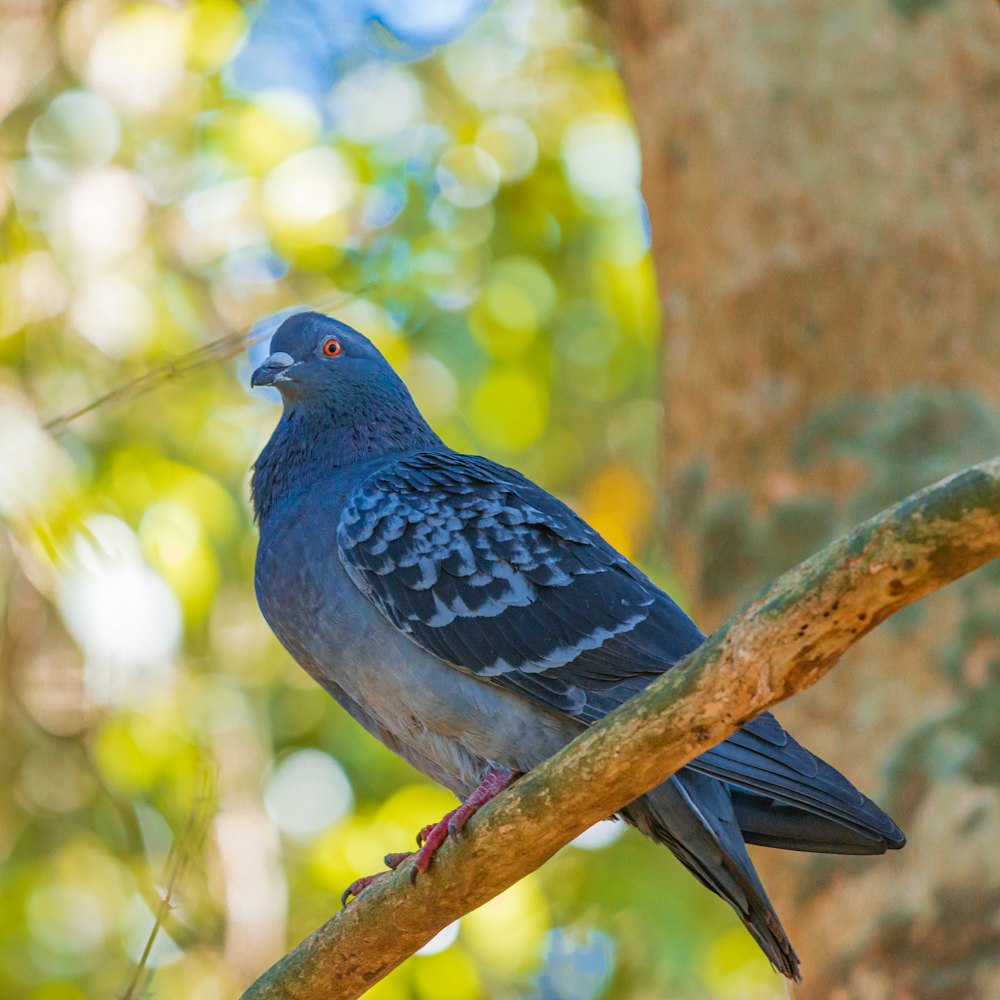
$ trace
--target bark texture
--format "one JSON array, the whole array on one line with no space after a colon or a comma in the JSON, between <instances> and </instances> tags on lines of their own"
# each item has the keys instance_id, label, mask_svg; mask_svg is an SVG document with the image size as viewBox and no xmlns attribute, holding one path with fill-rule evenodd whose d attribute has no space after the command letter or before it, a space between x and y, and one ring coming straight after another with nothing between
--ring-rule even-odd
<instances>
[{"instance_id":1,"label":"bark texture","mask_svg":"<svg viewBox=\"0 0 1000 1000\"><path fill-rule=\"evenodd\" d=\"M672 554L700 623L709 629L769 578L890 499L964 461L976 461L1000 448L1000 9L990 2L865 2L620 0L606 5L610 33L637 121L663 313L665 428L664 473ZM1000 737L1000 575L988 570L897 621L864 646L865 670L846 670L781 714L790 728L887 806L911 837L908 849L877 865L832 863L826 858L760 852L767 884L808 971L797 996L823 999L1000 997Z\"/></svg>"},{"instance_id":2,"label":"bark texture","mask_svg":"<svg viewBox=\"0 0 1000 1000\"><path fill-rule=\"evenodd\" d=\"M999 457L955 475L904 500L783 575L678 666L486 806L473 819L462 842L443 846L430 872L409 886L411 860L373 887L289 953L246 991L243 1000L354 1000L456 918L487 901L537 867L581 831L631 801L766 708L817 682L856 640L903 607L1000 555L1000 461Z\"/></svg>"}]
</instances>

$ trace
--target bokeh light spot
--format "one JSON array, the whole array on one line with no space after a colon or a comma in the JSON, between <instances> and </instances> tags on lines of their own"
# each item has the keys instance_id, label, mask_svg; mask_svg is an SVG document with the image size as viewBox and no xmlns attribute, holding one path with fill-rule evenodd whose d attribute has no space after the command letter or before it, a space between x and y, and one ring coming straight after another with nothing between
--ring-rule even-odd
<instances>
[{"instance_id":1,"label":"bokeh light spot","mask_svg":"<svg viewBox=\"0 0 1000 1000\"><path fill-rule=\"evenodd\" d=\"M609 820L604 820L595 824L572 840L570 845L585 850L600 850L618 841L625 831L625 824L619 821Z\"/></svg>"},{"instance_id":2,"label":"bokeh light spot","mask_svg":"<svg viewBox=\"0 0 1000 1000\"><path fill-rule=\"evenodd\" d=\"M548 396L546 386L535 376L522 368L512 368L494 372L486 376L476 390L471 407L471 418L476 432L487 445L509 451L523 450L535 442L543 431L548 415Z\"/></svg>"},{"instance_id":3,"label":"bokeh light spot","mask_svg":"<svg viewBox=\"0 0 1000 1000\"><path fill-rule=\"evenodd\" d=\"M527 177L535 168L538 157L538 143L534 132L523 119L508 115L489 118L478 127L476 134L476 145L489 153L497 163L503 183L511 183Z\"/></svg>"},{"instance_id":4,"label":"bokeh light spot","mask_svg":"<svg viewBox=\"0 0 1000 1000\"><path fill-rule=\"evenodd\" d=\"M606 114L597 114L583 117L572 124L563 141L563 157L570 182L583 194L595 200L610 200L635 195L640 177L640 160L638 146L633 132L623 120Z\"/></svg>"},{"instance_id":5,"label":"bokeh light spot","mask_svg":"<svg viewBox=\"0 0 1000 1000\"><path fill-rule=\"evenodd\" d=\"M33 156L67 169L87 165L102 165L112 159L118 149L121 139L121 129L118 116L111 102L101 95L85 90L67 90L57 96L32 126L28 138L28 147Z\"/></svg>"},{"instance_id":6,"label":"bokeh light spot","mask_svg":"<svg viewBox=\"0 0 1000 1000\"><path fill-rule=\"evenodd\" d=\"M326 147L315 147L291 157L275 168L266 179L264 185L265 204L274 215L293 224L306 224L314 222L341 210L351 201L353 191L352 172L345 158L334 150Z\"/></svg>"},{"instance_id":7,"label":"bokeh light spot","mask_svg":"<svg viewBox=\"0 0 1000 1000\"><path fill-rule=\"evenodd\" d=\"M479 972L470 956L458 948L449 948L429 955L425 953L413 962L413 976L418 1000L478 1000L482 996Z\"/></svg>"},{"instance_id":8,"label":"bokeh light spot","mask_svg":"<svg viewBox=\"0 0 1000 1000\"><path fill-rule=\"evenodd\" d=\"M126 110L134 113L149 112L161 105L181 83L184 67L184 19L180 10L152 3L126 6L103 27L92 45L87 65L87 76L92 87Z\"/></svg>"},{"instance_id":9,"label":"bokeh light spot","mask_svg":"<svg viewBox=\"0 0 1000 1000\"><path fill-rule=\"evenodd\" d=\"M108 515L97 515L86 521L84 533L78 533L72 545L73 558L57 579L56 598L66 624L86 656L85 676L89 693L99 701L117 701L149 691L167 676L181 636L182 622L177 599L162 578L144 563L135 534L121 521Z\"/></svg>"},{"instance_id":10,"label":"bokeh light spot","mask_svg":"<svg viewBox=\"0 0 1000 1000\"><path fill-rule=\"evenodd\" d=\"M477 145L455 146L446 152L439 162L436 176L443 195L456 206L468 208L484 205L493 199L496 194L500 179L500 168L490 154Z\"/></svg>"},{"instance_id":11,"label":"bokeh light spot","mask_svg":"<svg viewBox=\"0 0 1000 1000\"><path fill-rule=\"evenodd\" d=\"M155 320L153 308L144 292L131 281L117 274L107 273L93 276L80 284L70 308L70 317L73 327L104 353L113 357L122 357L145 346L151 337Z\"/></svg>"},{"instance_id":12,"label":"bokeh light spot","mask_svg":"<svg viewBox=\"0 0 1000 1000\"><path fill-rule=\"evenodd\" d=\"M212 70L224 64L245 32L246 18L239 4L232 0L197 0L184 8L187 16L185 39L189 61L200 70Z\"/></svg>"},{"instance_id":13,"label":"bokeh light spot","mask_svg":"<svg viewBox=\"0 0 1000 1000\"><path fill-rule=\"evenodd\" d=\"M374 143L397 134L418 120L423 113L423 102L420 88L413 76L403 67L372 60L345 75L334 88L331 98L331 106L338 131L353 142Z\"/></svg>"},{"instance_id":14,"label":"bokeh light spot","mask_svg":"<svg viewBox=\"0 0 1000 1000\"><path fill-rule=\"evenodd\" d=\"M457 939L460 925L460 921L456 920L437 933L429 942L416 952L417 955L426 956L433 955L448 949Z\"/></svg>"},{"instance_id":15,"label":"bokeh light spot","mask_svg":"<svg viewBox=\"0 0 1000 1000\"><path fill-rule=\"evenodd\" d=\"M509 975L514 970L523 971L537 963L541 941L548 925L549 914L546 901L535 876L528 876L462 919L460 938L483 964Z\"/></svg>"},{"instance_id":16,"label":"bokeh light spot","mask_svg":"<svg viewBox=\"0 0 1000 1000\"><path fill-rule=\"evenodd\" d=\"M349 781L342 767L333 757L319 750L305 749L292 753L277 765L267 783L264 793L264 804L269 816L282 832L293 839L302 840L311 839L334 824L349 812L353 803L353 795Z\"/></svg>"},{"instance_id":17,"label":"bokeh light spot","mask_svg":"<svg viewBox=\"0 0 1000 1000\"><path fill-rule=\"evenodd\" d=\"M147 214L146 200L135 175L119 167L93 168L78 175L67 191L65 206L67 234L84 261L89 265L118 258L132 250L142 238Z\"/></svg>"}]
</instances>

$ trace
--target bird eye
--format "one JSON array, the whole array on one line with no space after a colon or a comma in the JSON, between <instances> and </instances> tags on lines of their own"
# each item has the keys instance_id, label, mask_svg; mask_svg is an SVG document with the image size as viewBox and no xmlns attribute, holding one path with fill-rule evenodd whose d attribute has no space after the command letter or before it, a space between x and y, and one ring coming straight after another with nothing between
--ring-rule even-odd
<instances>
[{"instance_id":1,"label":"bird eye","mask_svg":"<svg viewBox=\"0 0 1000 1000\"><path fill-rule=\"evenodd\" d=\"M325 356L330 357L336 357L342 353L342 348L341 343L336 339L332 338L325 341L322 349Z\"/></svg>"}]
</instances>

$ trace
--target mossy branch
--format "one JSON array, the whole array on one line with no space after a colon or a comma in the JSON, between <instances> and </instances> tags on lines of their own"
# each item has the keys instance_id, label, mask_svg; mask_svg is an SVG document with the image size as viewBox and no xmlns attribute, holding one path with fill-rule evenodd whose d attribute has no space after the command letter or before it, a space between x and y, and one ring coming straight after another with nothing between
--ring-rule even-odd
<instances>
[{"instance_id":1,"label":"mossy branch","mask_svg":"<svg viewBox=\"0 0 1000 1000\"><path fill-rule=\"evenodd\" d=\"M377 883L272 966L245 993L242 1000L351 1000L361 995L448 924L492 898L542 864L575 836L653 787L759 713L817 682L854 642L898 610L1000 555L1000 462L1000 457L963 471L917 493L876 516L775 581L681 663L480 810L460 843L443 846L429 873L410 885L410 862Z\"/></svg>"}]
</instances>

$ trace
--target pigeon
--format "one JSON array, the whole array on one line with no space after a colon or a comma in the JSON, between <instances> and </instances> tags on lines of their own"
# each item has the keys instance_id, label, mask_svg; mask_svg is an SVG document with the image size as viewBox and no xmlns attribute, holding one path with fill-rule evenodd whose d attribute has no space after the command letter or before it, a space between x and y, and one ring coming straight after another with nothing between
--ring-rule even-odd
<instances>
[{"instance_id":1,"label":"pigeon","mask_svg":"<svg viewBox=\"0 0 1000 1000\"><path fill-rule=\"evenodd\" d=\"M283 414L253 467L251 493L259 534L254 586L262 615L287 651L365 729L424 775L451 790L462 804L420 833L412 874L425 873L442 842L458 835L475 810L700 646L705 636L674 600L566 505L521 474L483 457L458 453L447 446L425 421L400 377L366 336L338 320L311 311L286 318L272 338L269 357L252 373L251 386L274 386L282 396ZM671 851L702 884L730 904L777 971L798 981L800 963L752 863L746 845L824 853L868 855L902 847L906 840L894 821L839 772L796 742L770 713L763 713L621 811L619 817ZM377 875L354 882L345 895L358 895ZM411 855L405 852L385 858L390 869Z\"/></svg>"}]
</instances>

